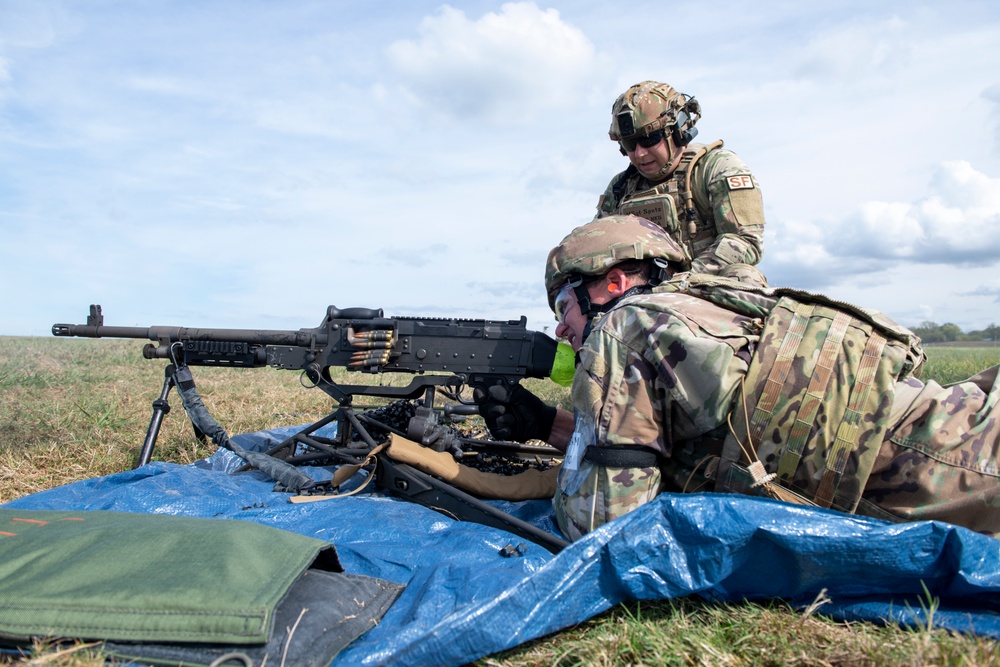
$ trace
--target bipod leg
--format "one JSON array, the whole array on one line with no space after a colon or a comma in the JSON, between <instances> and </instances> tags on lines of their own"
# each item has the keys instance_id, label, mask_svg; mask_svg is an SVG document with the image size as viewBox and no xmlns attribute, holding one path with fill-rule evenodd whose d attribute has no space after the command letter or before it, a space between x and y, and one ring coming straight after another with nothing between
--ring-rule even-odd
<instances>
[{"instance_id":1,"label":"bipod leg","mask_svg":"<svg viewBox=\"0 0 1000 667\"><path fill-rule=\"evenodd\" d=\"M342 411L339 408L325 417L305 427L271 448L264 451L266 455L283 460L288 460L293 458L299 442L322 451L326 451L313 446L312 434L321 428L334 421L338 421L338 430L337 443L341 442L340 438L343 432L341 424L344 419ZM233 472L242 472L251 468L247 465L242 465Z\"/></svg>"},{"instance_id":2,"label":"bipod leg","mask_svg":"<svg viewBox=\"0 0 1000 667\"><path fill-rule=\"evenodd\" d=\"M134 468L138 468L148 464L151 459L152 454L164 416L169 413L170 407L167 400L170 390L175 384L176 367L172 364L165 366L164 375L164 382L159 397L152 404L153 412L146 436L137 458Z\"/></svg>"}]
</instances>

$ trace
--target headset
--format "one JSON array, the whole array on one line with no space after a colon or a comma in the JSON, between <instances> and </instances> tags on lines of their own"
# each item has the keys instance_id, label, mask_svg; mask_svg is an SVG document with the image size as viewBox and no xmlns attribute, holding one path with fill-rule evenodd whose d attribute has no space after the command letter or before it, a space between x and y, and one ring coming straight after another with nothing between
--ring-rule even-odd
<instances>
[{"instance_id":1,"label":"headset","mask_svg":"<svg viewBox=\"0 0 1000 667\"><path fill-rule=\"evenodd\" d=\"M684 103L678 111L674 124L669 127L660 128L669 133L678 147L686 146L699 134L695 124L701 116L701 109L700 104L695 97L682 94L685 99ZM633 110L627 109L616 114L616 120L619 136L623 139L633 136L636 132L633 116ZM620 145L620 151L623 155L627 155L626 149ZM661 118L670 112L666 110L660 113Z\"/></svg>"}]
</instances>

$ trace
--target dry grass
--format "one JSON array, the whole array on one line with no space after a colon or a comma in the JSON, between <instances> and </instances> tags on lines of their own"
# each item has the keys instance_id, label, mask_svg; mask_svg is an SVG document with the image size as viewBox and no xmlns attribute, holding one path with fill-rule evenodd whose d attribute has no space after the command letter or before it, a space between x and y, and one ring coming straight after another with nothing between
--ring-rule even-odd
<instances>
[{"instance_id":1,"label":"dry grass","mask_svg":"<svg viewBox=\"0 0 1000 667\"><path fill-rule=\"evenodd\" d=\"M150 421L153 402L159 395L163 380L164 362L144 360L138 341L0 338L0 502L77 480L119 472L132 467ZM199 367L194 374L200 393L218 421L232 434L313 421L329 412L332 401L318 390L308 391L299 385L297 374L266 368L237 370ZM154 458L179 463L189 463L209 455L214 448L195 438L175 392L170 393L172 412L163 421Z\"/></svg>"},{"instance_id":2,"label":"dry grass","mask_svg":"<svg viewBox=\"0 0 1000 667\"><path fill-rule=\"evenodd\" d=\"M592 665L1000 665L997 643L928 628L913 630L859 623L836 623L812 613L796 611L781 602L725 604L685 599L623 604L576 627L479 661L478 666L526 667ZM158 397L163 379L164 362L143 360L139 341L20 338L0 338L0 502L79 480L131 469L149 422L152 402ZM195 369L195 378L205 402L218 422L232 434L310 422L328 413L332 403L321 391L301 388L297 373L267 369ZM174 410L164 421L154 459L187 464L211 454L212 447L196 439L174 393L170 394ZM935 347L923 376L945 382L960 379L1000 360L1000 349L975 356ZM39 644L33 658L0 657L0 661L61 667L94 667L105 664L102 656L87 646L75 645L64 651ZM568 393L548 382L528 382L529 387L548 401L567 404Z\"/></svg>"}]
</instances>

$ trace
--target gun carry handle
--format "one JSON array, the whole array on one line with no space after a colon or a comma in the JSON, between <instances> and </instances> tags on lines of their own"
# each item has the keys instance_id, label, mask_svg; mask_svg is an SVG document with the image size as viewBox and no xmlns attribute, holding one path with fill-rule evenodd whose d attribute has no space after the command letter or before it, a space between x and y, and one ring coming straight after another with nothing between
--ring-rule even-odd
<instances>
[{"instance_id":1,"label":"gun carry handle","mask_svg":"<svg viewBox=\"0 0 1000 667\"><path fill-rule=\"evenodd\" d=\"M362 320L378 319L383 317L383 309L353 308L340 309L332 305L328 307L327 318L331 320L339 319Z\"/></svg>"}]
</instances>

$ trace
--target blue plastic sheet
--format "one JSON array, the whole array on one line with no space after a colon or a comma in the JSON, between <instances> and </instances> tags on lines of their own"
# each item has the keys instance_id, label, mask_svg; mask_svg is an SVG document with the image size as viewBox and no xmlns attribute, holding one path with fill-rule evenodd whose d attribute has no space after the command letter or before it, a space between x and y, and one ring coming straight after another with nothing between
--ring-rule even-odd
<instances>
[{"instance_id":1,"label":"blue plastic sheet","mask_svg":"<svg viewBox=\"0 0 1000 667\"><path fill-rule=\"evenodd\" d=\"M583 621L623 601L696 595L715 600L784 598L801 605L812 603L823 589L830 601L818 611L835 618L926 626L927 592L940 600L932 625L1000 639L1000 541L943 523L925 522L900 525L737 495L662 495L654 502L599 529L556 555L530 543L523 557L502 557L500 549L524 540L494 528L452 520L421 506L365 490L354 496L294 505L258 472L229 474L241 461L222 451L190 467L154 462L138 470L82 481L15 500L4 507L30 509L110 510L249 520L335 543L346 571L407 584L405 591L381 621L336 658L333 665L460 665ZM543 528L554 530L550 504L545 501L503 504L504 508ZM290 428L267 433L237 436L242 447L259 449L282 440ZM318 480L330 474L322 469L309 469Z\"/></svg>"}]
</instances>

